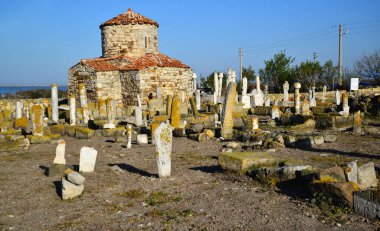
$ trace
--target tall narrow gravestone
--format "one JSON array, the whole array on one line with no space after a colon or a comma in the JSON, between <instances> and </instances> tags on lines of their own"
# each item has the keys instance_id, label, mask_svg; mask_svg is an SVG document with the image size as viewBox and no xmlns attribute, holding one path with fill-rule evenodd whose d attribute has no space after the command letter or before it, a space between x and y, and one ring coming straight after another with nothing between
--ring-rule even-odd
<instances>
[{"instance_id":1,"label":"tall narrow gravestone","mask_svg":"<svg viewBox=\"0 0 380 231\"><path fill-rule=\"evenodd\" d=\"M81 172L93 172L95 167L96 160L97 154L97 150L93 149L95 148L86 147L82 147L80 151L80 155L79 170Z\"/></svg>"},{"instance_id":2,"label":"tall narrow gravestone","mask_svg":"<svg viewBox=\"0 0 380 231\"><path fill-rule=\"evenodd\" d=\"M172 127L169 125L165 123L161 123L156 130L154 136L155 136L156 152L156 157L158 169L158 174L160 178L170 176L171 172L171 164L172 142Z\"/></svg>"},{"instance_id":3,"label":"tall narrow gravestone","mask_svg":"<svg viewBox=\"0 0 380 231\"><path fill-rule=\"evenodd\" d=\"M223 106L221 122L222 129L221 130L222 136L225 138L231 138L233 134L233 125L234 123L233 118L233 114L237 92L236 91L236 83L232 82L230 82L228 86Z\"/></svg>"},{"instance_id":4,"label":"tall narrow gravestone","mask_svg":"<svg viewBox=\"0 0 380 231\"><path fill-rule=\"evenodd\" d=\"M52 84L51 87L51 96L52 114L52 121L55 123L57 123L59 118L58 109L58 88L57 84Z\"/></svg>"}]
</instances>

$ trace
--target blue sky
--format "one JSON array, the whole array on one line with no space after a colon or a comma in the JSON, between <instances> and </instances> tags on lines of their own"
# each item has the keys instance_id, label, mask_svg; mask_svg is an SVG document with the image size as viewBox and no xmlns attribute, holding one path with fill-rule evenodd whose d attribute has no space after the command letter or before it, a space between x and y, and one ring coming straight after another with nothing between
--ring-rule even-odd
<instances>
[{"instance_id":1,"label":"blue sky","mask_svg":"<svg viewBox=\"0 0 380 231\"><path fill-rule=\"evenodd\" d=\"M136 12L159 22L159 51L180 60L192 67L196 73L206 75L214 71L226 71L229 66L237 70L239 66L238 49L242 46L244 53L243 66L252 65L256 71L264 65L263 61L268 59L281 50L286 50L286 54L296 58L295 64L313 58L313 52L317 52L318 60L324 62L331 58L336 64L338 59L338 25L343 23L348 32L343 39L343 63L345 67L352 67L352 63L364 54L380 48L380 0L374 0L260 0L204 0L180 1L158 0L32 0L0 0L0 84L22 84L47 85L54 82L62 85L67 84L67 70L82 58L97 57L101 55L101 42L99 24L125 11L130 7Z\"/></svg>"}]
</instances>

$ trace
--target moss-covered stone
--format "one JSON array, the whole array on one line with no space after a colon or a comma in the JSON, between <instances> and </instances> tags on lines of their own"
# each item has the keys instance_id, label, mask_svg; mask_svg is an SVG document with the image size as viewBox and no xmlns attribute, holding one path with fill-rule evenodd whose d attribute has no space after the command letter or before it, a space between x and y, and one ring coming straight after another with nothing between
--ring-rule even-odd
<instances>
[{"instance_id":1,"label":"moss-covered stone","mask_svg":"<svg viewBox=\"0 0 380 231\"><path fill-rule=\"evenodd\" d=\"M14 139L16 140L1 142L0 145L0 151L11 151L18 150L18 149L20 145L20 140L18 139Z\"/></svg>"},{"instance_id":2,"label":"moss-covered stone","mask_svg":"<svg viewBox=\"0 0 380 231\"><path fill-rule=\"evenodd\" d=\"M106 129L102 130L101 133L103 137L114 137L116 131L117 132L121 132L125 131L125 128L123 127L116 127L118 128Z\"/></svg>"},{"instance_id":3,"label":"moss-covered stone","mask_svg":"<svg viewBox=\"0 0 380 231\"><path fill-rule=\"evenodd\" d=\"M218 159L219 165L224 169L230 171L236 172L241 174L245 174L249 169L254 168L259 168L265 166L276 166L280 163L285 161L284 160L276 156L263 152L233 152L231 153L221 153Z\"/></svg>"},{"instance_id":4,"label":"moss-covered stone","mask_svg":"<svg viewBox=\"0 0 380 231\"><path fill-rule=\"evenodd\" d=\"M154 116L153 118L153 122L159 123L164 122L166 122L169 118L169 116L167 115L157 115L159 116Z\"/></svg>"},{"instance_id":5,"label":"moss-covered stone","mask_svg":"<svg viewBox=\"0 0 380 231\"><path fill-rule=\"evenodd\" d=\"M334 128L339 129L345 129L352 128L353 126L353 115L349 115L348 117L340 116L334 116L335 121L334 126Z\"/></svg>"},{"instance_id":6,"label":"moss-covered stone","mask_svg":"<svg viewBox=\"0 0 380 231\"><path fill-rule=\"evenodd\" d=\"M75 137L76 127L74 126L69 126L65 127L65 132L68 136L73 137Z\"/></svg>"},{"instance_id":7,"label":"moss-covered stone","mask_svg":"<svg viewBox=\"0 0 380 231\"><path fill-rule=\"evenodd\" d=\"M88 138L94 137L95 133L95 131L91 129L84 127L76 127L75 132L75 137L79 139L90 139Z\"/></svg>"},{"instance_id":8,"label":"moss-covered stone","mask_svg":"<svg viewBox=\"0 0 380 231\"><path fill-rule=\"evenodd\" d=\"M57 124L59 125L54 125L50 126L50 128L51 134L58 134L62 135L65 134L65 126L61 124Z\"/></svg>"},{"instance_id":9,"label":"moss-covered stone","mask_svg":"<svg viewBox=\"0 0 380 231\"><path fill-rule=\"evenodd\" d=\"M22 117L18 119L15 119L15 123L14 126L16 129L21 128L27 128L28 124L28 119L26 117Z\"/></svg>"},{"instance_id":10,"label":"moss-covered stone","mask_svg":"<svg viewBox=\"0 0 380 231\"><path fill-rule=\"evenodd\" d=\"M31 144L35 144L50 143L51 139L51 137L49 136L42 136L28 135L27 137L30 141Z\"/></svg>"}]
</instances>

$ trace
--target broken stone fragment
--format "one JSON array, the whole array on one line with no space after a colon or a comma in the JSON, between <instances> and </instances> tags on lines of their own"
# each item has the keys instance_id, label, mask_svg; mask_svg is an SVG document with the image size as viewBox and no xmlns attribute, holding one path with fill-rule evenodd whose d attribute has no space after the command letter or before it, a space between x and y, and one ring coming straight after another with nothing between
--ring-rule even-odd
<instances>
[{"instance_id":1,"label":"broken stone fragment","mask_svg":"<svg viewBox=\"0 0 380 231\"><path fill-rule=\"evenodd\" d=\"M318 146L324 143L324 137L321 135L317 136L313 136L313 138L314 144Z\"/></svg>"},{"instance_id":2,"label":"broken stone fragment","mask_svg":"<svg viewBox=\"0 0 380 231\"><path fill-rule=\"evenodd\" d=\"M378 181L376 177L376 174L374 164L373 162L370 162L360 167L358 167L358 185L361 190L365 190L370 188L373 187L377 187Z\"/></svg>"},{"instance_id":3,"label":"broken stone fragment","mask_svg":"<svg viewBox=\"0 0 380 231\"><path fill-rule=\"evenodd\" d=\"M141 134L137 135L137 144L148 144L148 138L147 134Z\"/></svg>"},{"instance_id":4,"label":"broken stone fragment","mask_svg":"<svg viewBox=\"0 0 380 231\"><path fill-rule=\"evenodd\" d=\"M336 166L334 167L322 170L319 174L319 181L322 182L346 182L346 178L344 172L342 168L338 166Z\"/></svg>"},{"instance_id":5,"label":"broken stone fragment","mask_svg":"<svg viewBox=\"0 0 380 231\"><path fill-rule=\"evenodd\" d=\"M83 193L84 187L84 185L77 185L70 182L63 177L62 180L62 198L63 200L67 200L72 199L79 196Z\"/></svg>"},{"instance_id":6,"label":"broken stone fragment","mask_svg":"<svg viewBox=\"0 0 380 231\"><path fill-rule=\"evenodd\" d=\"M82 185L83 185L84 181L85 181L85 177L84 177L80 174L79 173L74 171L70 169L66 169L68 170L65 170L65 174L67 178L67 180L74 184L79 185L77 186Z\"/></svg>"},{"instance_id":7,"label":"broken stone fragment","mask_svg":"<svg viewBox=\"0 0 380 231\"><path fill-rule=\"evenodd\" d=\"M358 182L358 172L357 161L353 161L349 163L348 162L347 167L344 172L345 172L347 180L348 181L353 182L357 184Z\"/></svg>"},{"instance_id":8,"label":"broken stone fragment","mask_svg":"<svg viewBox=\"0 0 380 231\"><path fill-rule=\"evenodd\" d=\"M309 184L310 189L313 191L317 192L321 192L332 198L333 202L339 205L343 206L347 206L351 208L353 207L353 193L357 191L357 189L352 183L348 182L338 182L332 183L318 182L314 182Z\"/></svg>"},{"instance_id":9,"label":"broken stone fragment","mask_svg":"<svg viewBox=\"0 0 380 231\"><path fill-rule=\"evenodd\" d=\"M335 135L331 134L323 134L324 141L327 143L335 142L337 138Z\"/></svg>"},{"instance_id":10,"label":"broken stone fragment","mask_svg":"<svg viewBox=\"0 0 380 231\"><path fill-rule=\"evenodd\" d=\"M189 134L196 134L201 133L204 127L204 125L202 124L192 124L194 125L190 125L186 130L186 133Z\"/></svg>"}]
</instances>

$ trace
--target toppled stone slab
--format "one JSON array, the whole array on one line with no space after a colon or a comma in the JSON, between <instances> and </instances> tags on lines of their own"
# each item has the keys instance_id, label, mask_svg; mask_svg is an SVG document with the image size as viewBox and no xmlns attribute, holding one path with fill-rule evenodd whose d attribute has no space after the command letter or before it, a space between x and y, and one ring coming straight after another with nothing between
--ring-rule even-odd
<instances>
[{"instance_id":1,"label":"toppled stone slab","mask_svg":"<svg viewBox=\"0 0 380 231\"><path fill-rule=\"evenodd\" d=\"M27 137L30 141L31 144L35 144L50 143L51 139L51 136L42 136L28 135Z\"/></svg>"},{"instance_id":2,"label":"toppled stone slab","mask_svg":"<svg viewBox=\"0 0 380 231\"><path fill-rule=\"evenodd\" d=\"M18 149L20 145L20 141L21 140L17 139L15 140L0 142L0 151L11 151L18 150Z\"/></svg>"},{"instance_id":3,"label":"toppled stone slab","mask_svg":"<svg viewBox=\"0 0 380 231\"><path fill-rule=\"evenodd\" d=\"M283 161L283 159L265 152L234 152L230 153L228 152L224 152L219 155L218 161L220 166L225 170L236 172L241 174L245 174L249 170L252 168L259 168L265 166L276 166Z\"/></svg>"},{"instance_id":4,"label":"toppled stone slab","mask_svg":"<svg viewBox=\"0 0 380 231\"><path fill-rule=\"evenodd\" d=\"M94 137L95 133L95 131L91 129L83 127L77 127L75 130L75 137L79 139L88 139L92 137Z\"/></svg>"},{"instance_id":5,"label":"toppled stone slab","mask_svg":"<svg viewBox=\"0 0 380 231\"><path fill-rule=\"evenodd\" d=\"M137 144L148 144L148 138L147 134L138 134L137 137Z\"/></svg>"},{"instance_id":6,"label":"toppled stone slab","mask_svg":"<svg viewBox=\"0 0 380 231\"><path fill-rule=\"evenodd\" d=\"M290 180L295 179L299 177L305 177L306 180L306 176L311 174L315 175L316 171L312 166L308 165L293 165L293 166L271 167L266 167L254 169L249 170L249 176L259 180L263 180L269 178L275 178L280 181ZM316 177L312 177L313 180Z\"/></svg>"},{"instance_id":7,"label":"toppled stone slab","mask_svg":"<svg viewBox=\"0 0 380 231\"><path fill-rule=\"evenodd\" d=\"M79 196L83 193L84 189L84 185L77 185L70 182L63 177L62 180L62 198L63 200L67 200L75 198Z\"/></svg>"},{"instance_id":8,"label":"toppled stone slab","mask_svg":"<svg viewBox=\"0 0 380 231\"><path fill-rule=\"evenodd\" d=\"M295 132L298 133L310 133L314 131L315 129L316 121L311 119L309 119L302 124L296 125L291 127L290 130Z\"/></svg>"}]
</instances>

